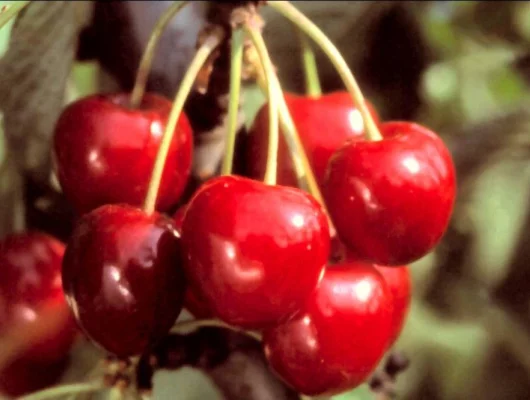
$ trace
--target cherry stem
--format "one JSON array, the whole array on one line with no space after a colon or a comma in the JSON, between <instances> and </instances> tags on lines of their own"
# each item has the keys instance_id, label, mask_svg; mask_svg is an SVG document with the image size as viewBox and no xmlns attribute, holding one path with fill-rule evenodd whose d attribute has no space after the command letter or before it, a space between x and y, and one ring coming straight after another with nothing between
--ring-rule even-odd
<instances>
[{"instance_id":1,"label":"cherry stem","mask_svg":"<svg viewBox=\"0 0 530 400\"><path fill-rule=\"evenodd\" d=\"M321 48L336 68L348 91L352 96L354 103L361 113L365 127L365 134L367 139L372 141L381 140L382 136L378 129L372 116L370 113L358 84L344 59L337 48L321 30L310 20L294 6L289 1L281 0L276 1L270 1L266 3L288 19L307 35Z\"/></svg>"},{"instance_id":2,"label":"cherry stem","mask_svg":"<svg viewBox=\"0 0 530 400\"><path fill-rule=\"evenodd\" d=\"M241 87L242 63L243 59L243 45L244 33L242 29L238 28L232 32L231 45L230 83L229 94L228 119L228 128L226 149L221 170L221 175L227 175L231 174L232 170L234 156L237 128L239 106L239 102Z\"/></svg>"},{"instance_id":3,"label":"cherry stem","mask_svg":"<svg viewBox=\"0 0 530 400\"><path fill-rule=\"evenodd\" d=\"M138 108L140 105L145 91L148 78L152 63L154 59L156 49L163 33L169 23L184 6L190 2L186 1L179 1L171 5L166 9L158 20L151 34L147 45L141 59L137 73L134 86L130 98L130 104L131 108Z\"/></svg>"},{"instance_id":4,"label":"cherry stem","mask_svg":"<svg viewBox=\"0 0 530 400\"><path fill-rule=\"evenodd\" d=\"M310 97L317 98L321 96L322 92L314 50L306 35L300 29L296 28L296 30L301 48L301 52L304 74L306 90L306 94Z\"/></svg>"},{"instance_id":5,"label":"cherry stem","mask_svg":"<svg viewBox=\"0 0 530 400\"><path fill-rule=\"evenodd\" d=\"M174 333L178 333L184 331L188 331L203 327L217 327L222 328L229 329L233 331L240 332L244 333L260 341L261 341L262 337L260 333L252 331L248 331L225 323L217 319L196 319L194 320L189 320L176 323L170 331Z\"/></svg>"},{"instance_id":6,"label":"cherry stem","mask_svg":"<svg viewBox=\"0 0 530 400\"><path fill-rule=\"evenodd\" d=\"M278 102L280 124L282 129L282 133L285 139L293 162L294 168L299 184L305 183L310 194L320 203L327 215L331 234L335 235L335 228L328 211L310 163L295 125L285 100L280 83L275 74L274 76L275 80L274 85L275 86L274 95ZM263 74L261 66L256 66L256 70L258 77L257 81L262 91L266 91Z\"/></svg>"},{"instance_id":7,"label":"cherry stem","mask_svg":"<svg viewBox=\"0 0 530 400\"><path fill-rule=\"evenodd\" d=\"M269 134L267 161L264 182L270 185L276 184L278 151L279 143L279 120L277 100L277 96L275 96L275 88L274 83L276 79L275 71L263 38L258 30L248 25L245 25L245 30L248 34L255 48L264 71L266 84L266 92L268 100Z\"/></svg>"},{"instance_id":8,"label":"cherry stem","mask_svg":"<svg viewBox=\"0 0 530 400\"><path fill-rule=\"evenodd\" d=\"M280 82L276 79L275 85L276 91L276 95L279 100L279 109L280 121L291 155L297 176L300 181L300 176L305 176L305 180L310 193L321 205L325 212L328 219L328 223L330 228L330 232L335 233L335 229L323 197L301 140L291 115L284 97Z\"/></svg>"},{"instance_id":9,"label":"cherry stem","mask_svg":"<svg viewBox=\"0 0 530 400\"><path fill-rule=\"evenodd\" d=\"M92 392L102 390L107 388L101 384L87 383L79 383L77 384L71 384L58 386L47 389L42 390L20 397L19 400L42 400L56 398L61 396Z\"/></svg>"},{"instance_id":10,"label":"cherry stem","mask_svg":"<svg viewBox=\"0 0 530 400\"><path fill-rule=\"evenodd\" d=\"M143 208L146 213L152 213L155 209L157 196L160 186L166 160L177 123L183 108L185 102L195 82L196 78L202 67L210 55L220 43L222 39L221 34L210 34L197 51L184 76L171 109L154 165L148 189Z\"/></svg>"},{"instance_id":11,"label":"cherry stem","mask_svg":"<svg viewBox=\"0 0 530 400\"><path fill-rule=\"evenodd\" d=\"M22 9L26 7L32 1L14 1L10 4L6 4L0 8L0 29L19 13Z\"/></svg>"}]
</instances>

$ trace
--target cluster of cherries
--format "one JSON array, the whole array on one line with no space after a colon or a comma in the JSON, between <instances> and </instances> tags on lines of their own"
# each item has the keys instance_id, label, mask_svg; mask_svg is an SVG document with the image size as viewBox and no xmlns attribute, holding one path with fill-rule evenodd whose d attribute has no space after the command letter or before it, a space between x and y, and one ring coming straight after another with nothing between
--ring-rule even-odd
<instances>
[{"instance_id":1,"label":"cluster of cherries","mask_svg":"<svg viewBox=\"0 0 530 400\"><path fill-rule=\"evenodd\" d=\"M379 122L375 110L371 109L383 138L373 142L365 139L362 119L348 92L337 92L316 98L285 94L286 101L324 196L335 229L331 229L325 210L310 194L299 189L285 141L280 143L276 186L262 183L268 136L267 104L259 112L250 133L246 156L247 176L218 176L204 183L172 217L166 215L178 202L190 174L192 155L192 130L184 113L179 118L163 173L155 213L142 211L141 207L172 102L153 94L145 94L140 108L129 109L127 94L94 95L80 100L65 108L57 124L54 139L54 166L63 191L81 216L66 247L54 239L39 233L18 234L5 239L0 246L2 266L2 321L33 323L41 309L64 310L68 302L80 327L97 345L122 358L141 354L169 332L184 306L198 318L217 318L235 327L262 332L265 352L273 370L292 387L307 395L338 393L356 387L366 379L401 332L410 302L411 284L407 265L425 255L438 243L448 224L455 197L455 172L448 150L434 132L416 124L403 122ZM47 331L63 351L35 346L25 357L27 363L34 359L33 353L64 354L74 337L71 318L65 318Z\"/></svg>"},{"instance_id":2,"label":"cluster of cherries","mask_svg":"<svg viewBox=\"0 0 530 400\"><path fill-rule=\"evenodd\" d=\"M259 332L270 367L288 384L305 395L335 394L353 388L365 381L401 333L410 303L411 287L408 265L432 251L447 228L455 201L456 179L450 154L440 138L427 128L408 122L381 122L374 108L367 103L371 118L356 108L349 92L339 92L316 96L283 95L316 182L311 194L301 189L286 139L279 140L275 185L270 182L271 163L268 143L276 130L270 130L268 103L258 112L245 144L245 172L239 175L221 175L205 181L184 205L182 195L190 177L193 154L193 132L185 113L180 113L173 133L171 122L174 104L156 94L144 93L138 106L133 106L129 94L99 94L86 97L66 106L56 125L53 141L53 167L63 192L79 216L66 246L50 236L37 232L14 234L0 242L0 333L15 340L21 331L29 333L9 363L0 358L2 390L13 394L21 391L12 383L38 359L50 365L63 362L75 337L74 319L87 337L107 351L121 358L141 355L169 333L184 307L199 319L218 320L235 328ZM163 166L156 200L152 202L153 182L158 183L153 165ZM172 133L164 165L159 164L167 135Z\"/></svg>"}]
</instances>

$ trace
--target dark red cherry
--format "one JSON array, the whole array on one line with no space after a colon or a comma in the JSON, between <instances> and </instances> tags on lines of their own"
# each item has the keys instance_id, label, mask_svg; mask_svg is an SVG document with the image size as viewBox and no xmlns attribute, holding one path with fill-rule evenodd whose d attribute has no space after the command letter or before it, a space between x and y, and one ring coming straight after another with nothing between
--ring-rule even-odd
<instances>
[{"instance_id":1,"label":"dark red cherry","mask_svg":"<svg viewBox=\"0 0 530 400\"><path fill-rule=\"evenodd\" d=\"M436 246L447 228L452 213L456 191L455 171L451 156L443 141L433 132L417 124L405 122L386 122L380 128L384 139L379 141L351 140L334 154L329 164L324 193L329 210L340 238L362 259L382 265L403 265L408 264L424 256Z\"/></svg>"},{"instance_id":2,"label":"dark red cherry","mask_svg":"<svg viewBox=\"0 0 530 400\"><path fill-rule=\"evenodd\" d=\"M145 94L140 108L132 109L128 107L129 95L121 93L89 96L71 104L62 113L57 123L54 136L54 160L58 179L65 194L79 213L84 213L104 204L115 203L124 203L140 206L144 200L156 156L172 104L169 100L154 94ZM192 154L192 134L191 127L185 114L181 114L176 129L165 166L157 203L157 209L162 211L176 203L184 188L190 173Z\"/></svg>"},{"instance_id":3,"label":"dark red cherry","mask_svg":"<svg viewBox=\"0 0 530 400\"><path fill-rule=\"evenodd\" d=\"M408 266L392 267L374 265L379 273L383 276L391 293L393 304L393 312L390 345L393 345L401 333L403 329L410 306L412 289L412 285L409 268Z\"/></svg>"},{"instance_id":4,"label":"dark red cherry","mask_svg":"<svg viewBox=\"0 0 530 400\"><path fill-rule=\"evenodd\" d=\"M24 338L24 343L20 343L20 352L16 357L28 362L46 362L51 363L66 358L76 334L75 323L64 297L61 281L61 265L65 247L62 242L44 233L32 231L9 235L0 241L0 333L8 335L15 331L18 338Z\"/></svg>"},{"instance_id":5,"label":"dark red cherry","mask_svg":"<svg viewBox=\"0 0 530 400\"><path fill-rule=\"evenodd\" d=\"M350 93L338 91L315 98L288 93L284 93L286 102L319 184L322 185L329 159L334 152L343 145L346 140L352 137L362 137L364 133L364 126L359 110L355 108ZM268 135L268 108L266 103L259 111L255 119L248 138L246 156L247 174L253 178L262 180L265 173L267 155ZM298 183L289 151L285 139L281 135L278 153L278 169L277 180L278 184L297 187ZM373 106L366 102L377 123L379 119Z\"/></svg>"},{"instance_id":6,"label":"dark red cherry","mask_svg":"<svg viewBox=\"0 0 530 400\"><path fill-rule=\"evenodd\" d=\"M273 370L288 384L303 394L314 396L335 394L354 388L366 380L383 356L389 345L393 310L391 294L383 278L375 269L364 263L355 264L351 262L346 265L336 265L326 270L324 277L317 289L310 298L304 310L292 319L274 328L264 332L264 345L265 353Z\"/></svg>"},{"instance_id":7,"label":"dark red cherry","mask_svg":"<svg viewBox=\"0 0 530 400\"><path fill-rule=\"evenodd\" d=\"M181 311L185 287L184 271L181 267L181 255L180 238L171 220L156 213L149 215L139 209L125 205L105 205L85 215L78 221L67 247L63 264L63 282L68 301L80 325L91 339L109 352L121 357L140 354L169 331Z\"/></svg>"},{"instance_id":8,"label":"dark red cherry","mask_svg":"<svg viewBox=\"0 0 530 400\"><path fill-rule=\"evenodd\" d=\"M182 240L187 257L186 270L193 290L201 294L214 314L227 323L251 329L259 329L276 323L299 309L318 284L329 253L329 228L325 214L319 204L308 194L298 189L279 186L270 186L258 181L232 176L224 176L210 180L201 187L190 201L183 221Z\"/></svg>"},{"instance_id":9,"label":"dark red cherry","mask_svg":"<svg viewBox=\"0 0 530 400\"><path fill-rule=\"evenodd\" d=\"M66 357L57 361L51 362L21 360L23 359L16 360L0 370L0 393L13 398L18 398L23 395L57 384L68 366L70 358Z\"/></svg>"}]
</instances>

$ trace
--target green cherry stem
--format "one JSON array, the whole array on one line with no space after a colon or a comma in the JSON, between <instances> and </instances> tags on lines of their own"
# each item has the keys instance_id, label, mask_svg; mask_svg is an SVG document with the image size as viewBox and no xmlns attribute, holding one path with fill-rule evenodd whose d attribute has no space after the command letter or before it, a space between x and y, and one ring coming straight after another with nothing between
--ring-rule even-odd
<instances>
[{"instance_id":1,"label":"green cherry stem","mask_svg":"<svg viewBox=\"0 0 530 400\"><path fill-rule=\"evenodd\" d=\"M279 143L279 122L277 98L274 93L276 88L274 84L276 77L275 72L263 38L258 30L248 25L245 25L245 31L249 36L255 48L263 68L265 77L268 102L269 122L269 137L266 169L264 179L265 183L271 185L276 184L277 168L277 159Z\"/></svg>"},{"instance_id":2,"label":"green cherry stem","mask_svg":"<svg viewBox=\"0 0 530 400\"><path fill-rule=\"evenodd\" d=\"M280 83L276 75L274 75L274 92L273 96L277 101L279 112L279 121L282 129L282 133L286 141L293 163L295 173L300 184L305 183L310 194L320 203L327 215L331 233L335 235L335 228L328 211L308 158L284 97ZM258 74L258 84L263 92L266 92L265 80L263 76L262 64L255 67Z\"/></svg>"},{"instance_id":3,"label":"green cherry stem","mask_svg":"<svg viewBox=\"0 0 530 400\"><path fill-rule=\"evenodd\" d=\"M288 19L313 40L324 52L333 64L341 77L348 91L351 95L355 104L361 113L365 127L365 132L367 139L372 141L381 140L382 137L370 113L358 84L344 59L336 47L322 31L310 20L294 6L289 1L281 0L276 1L269 1L266 3Z\"/></svg>"},{"instance_id":4,"label":"green cherry stem","mask_svg":"<svg viewBox=\"0 0 530 400\"><path fill-rule=\"evenodd\" d=\"M6 24L28 5L32 1L14 1L9 4L3 5L0 9L0 29Z\"/></svg>"},{"instance_id":5,"label":"green cherry stem","mask_svg":"<svg viewBox=\"0 0 530 400\"><path fill-rule=\"evenodd\" d=\"M101 384L87 383L79 383L77 384L70 384L58 386L47 389L41 390L21 397L17 400L43 400L56 398L64 396L98 391L102 390L107 388Z\"/></svg>"},{"instance_id":6,"label":"green cherry stem","mask_svg":"<svg viewBox=\"0 0 530 400\"><path fill-rule=\"evenodd\" d=\"M239 28L232 31L231 44L230 85L229 90L228 123L228 131L227 136L226 149L221 170L221 175L229 175L232 171L235 147L239 106L239 102L241 87L241 81L243 54L243 44L244 34L243 29Z\"/></svg>"},{"instance_id":7,"label":"green cherry stem","mask_svg":"<svg viewBox=\"0 0 530 400\"><path fill-rule=\"evenodd\" d=\"M310 97L316 98L321 96L322 92L319 77L314 50L306 35L299 28L295 28L298 36L301 49L302 62L303 66L306 90L306 94Z\"/></svg>"},{"instance_id":8,"label":"green cherry stem","mask_svg":"<svg viewBox=\"0 0 530 400\"><path fill-rule=\"evenodd\" d=\"M154 165L146 197L144 202L143 209L149 214L155 210L156 202L157 197L167 156L176 126L186 100L194 84L196 78L200 70L210 55L220 43L222 39L221 34L210 34L206 39L196 53L184 76L171 109Z\"/></svg>"},{"instance_id":9,"label":"green cherry stem","mask_svg":"<svg viewBox=\"0 0 530 400\"><path fill-rule=\"evenodd\" d=\"M157 46L164 31L168 24L185 5L189 3L188 1L176 1L166 10L163 13L157 22L151 34L147 45L141 59L137 73L134 86L130 98L130 104L131 108L137 108L140 106L146 87L147 81Z\"/></svg>"},{"instance_id":10,"label":"green cherry stem","mask_svg":"<svg viewBox=\"0 0 530 400\"><path fill-rule=\"evenodd\" d=\"M328 223L330 228L330 232L335 233L335 228L328 211L323 197L301 140L289 110L283 94L279 80L276 77L275 86L276 96L278 97L280 122L284 136L288 145L298 179L304 174L309 192L320 204L324 210L328 218Z\"/></svg>"}]
</instances>

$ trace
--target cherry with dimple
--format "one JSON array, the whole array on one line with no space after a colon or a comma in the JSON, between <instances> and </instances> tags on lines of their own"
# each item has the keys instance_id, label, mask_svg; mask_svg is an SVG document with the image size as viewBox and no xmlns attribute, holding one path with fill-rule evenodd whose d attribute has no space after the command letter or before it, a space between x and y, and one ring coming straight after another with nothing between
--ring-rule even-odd
<instances>
[{"instance_id":1,"label":"cherry with dimple","mask_svg":"<svg viewBox=\"0 0 530 400\"><path fill-rule=\"evenodd\" d=\"M63 265L63 283L65 292L79 324L91 339L109 352L121 358L140 354L167 334L180 313L184 297L185 281L182 260L180 237L171 220L157 213L150 214L128 205L107 205L98 208L82 217L77 223L65 253Z\"/></svg>"},{"instance_id":2,"label":"cherry with dimple","mask_svg":"<svg viewBox=\"0 0 530 400\"><path fill-rule=\"evenodd\" d=\"M383 140L371 141L352 139L333 155L328 166L324 194L330 213L340 239L361 259L381 265L405 265L417 260L425 255L437 245L448 226L455 200L456 190L456 177L451 155L442 140L433 132L417 124L404 122L388 122L380 125Z\"/></svg>"},{"instance_id":3,"label":"cherry with dimple","mask_svg":"<svg viewBox=\"0 0 530 400\"><path fill-rule=\"evenodd\" d=\"M105 204L122 203L138 206L143 205L154 162L172 104L169 100L154 94L145 94L139 108L133 109L128 107L129 94L118 93L93 95L74 102L63 111L56 125L53 146L54 165L61 188L78 213L84 213ZM192 132L190 124L185 114L181 114L171 144L163 175L157 203L157 210L164 211L176 203L184 189L190 173L192 156Z\"/></svg>"},{"instance_id":4,"label":"cherry with dimple","mask_svg":"<svg viewBox=\"0 0 530 400\"><path fill-rule=\"evenodd\" d=\"M308 194L298 189L288 187L267 185L261 182L234 176L223 176L213 179L203 185L189 202L183 221L182 238L186 256L186 270L192 289L201 293L213 313L227 323L249 329L259 329L274 325L299 309L318 284L329 255L329 228L326 217L320 205Z\"/></svg>"}]
</instances>

